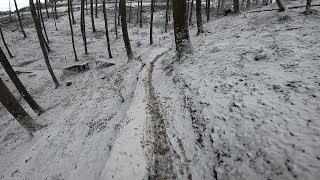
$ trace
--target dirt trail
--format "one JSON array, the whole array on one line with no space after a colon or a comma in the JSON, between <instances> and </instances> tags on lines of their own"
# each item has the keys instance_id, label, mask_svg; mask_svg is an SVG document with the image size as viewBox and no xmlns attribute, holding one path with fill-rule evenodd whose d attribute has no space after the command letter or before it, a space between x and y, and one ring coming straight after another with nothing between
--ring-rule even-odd
<instances>
[{"instance_id":1,"label":"dirt trail","mask_svg":"<svg viewBox=\"0 0 320 180\"><path fill-rule=\"evenodd\" d=\"M148 93L148 107L149 113L151 117L150 121L151 121L152 134L153 146L153 164L151 168L151 172L152 176L149 176L149 179L155 179L159 180L168 179L176 179L177 175L173 170L173 149L166 131L166 127L167 121L161 112L159 108L160 104L157 98L153 84L152 76L155 62L162 56L166 53L166 52L159 55L150 63L150 67L148 71L147 83Z\"/></svg>"}]
</instances>

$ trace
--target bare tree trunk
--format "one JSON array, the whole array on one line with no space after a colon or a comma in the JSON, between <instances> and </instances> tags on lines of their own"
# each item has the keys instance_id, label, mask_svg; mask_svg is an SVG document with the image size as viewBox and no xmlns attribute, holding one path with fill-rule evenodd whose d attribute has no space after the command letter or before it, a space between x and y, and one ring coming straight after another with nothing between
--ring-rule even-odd
<instances>
[{"instance_id":1,"label":"bare tree trunk","mask_svg":"<svg viewBox=\"0 0 320 180\"><path fill-rule=\"evenodd\" d=\"M59 87L59 83L54 73L50 64L49 59L47 52L47 50L45 46L45 40L41 31L41 26L39 17L37 17L35 6L33 2L33 0L29 0L31 14L32 14L33 19L36 29L37 34L41 48L42 52L43 53L46 65L51 76L55 85L55 88L57 88Z\"/></svg>"},{"instance_id":2,"label":"bare tree trunk","mask_svg":"<svg viewBox=\"0 0 320 180\"><path fill-rule=\"evenodd\" d=\"M87 47L86 33L85 30L86 29L85 26L85 16L84 5L85 7L84 1L86 0L81 0L81 18L80 23L82 36L85 48L85 54L88 54Z\"/></svg>"},{"instance_id":3,"label":"bare tree trunk","mask_svg":"<svg viewBox=\"0 0 320 180\"><path fill-rule=\"evenodd\" d=\"M279 8L279 12L282 12L286 10L287 9L285 5L282 0L276 0L276 2Z\"/></svg>"},{"instance_id":4,"label":"bare tree trunk","mask_svg":"<svg viewBox=\"0 0 320 180\"><path fill-rule=\"evenodd\" d=\"M242 0L241 5L241 10L244 10L245 9L244 5L246 0Z\"/></svg>"},{"instance_id":5,"label":"bare tree trunk","mask_svg":"<svg viewBox=\"0 0 320 180\"><path fill-rule=\"evenodd\" d=\"M210 19L210 0L207 0L207 21L211 20Z\"/></svg>"},{"instance_id":6,"label":"bare tree trunk","mask_svg":"<svg viewBox=\"0 0 320 180\"><path fill-rule=\"evenodd\" d=\"M96 0L95 3L95 18L98 18L98 0Z\"/></svg>"},{"instance_id":7,"label":"bare tree trunk","mask_svg":"<svg viewBox=\"0 0 320 180\"><path fill-rule=\"evenodd\" d=\"M136 0L138 1L137 12L136 19L137 17L136 21L137 25L139 24L139 20L140 6L140 0Z\"/></svg>"},{"instance_id":8,"label":"bare tree trunk","mask_svg":"<svg viewBox=\"0 0 320 180\"><path fill-rule=\"evenodd\" d=\"M191 1L190 10L190 11L189 15L190 13L189 18L189 26L190 24L191 26L192 22L193 8L194 0Z\"/></svg>"},{"instance_id":9,"label":"bare tree trunk","mask_svg":"<svg viewBox=\"0 0 320 180\"><path fill-rule=\"evenodd\" d=\"M11 4L11 0L9 0L9 13L10 23L12 21L12 17Z\"/></svg>"},{"instance_id":10,"label":"bare tree trunk","mask_svg":"<svg viewBox=\"0 0 320 180\"><path fill-rule=\"evenodd\" d=\"M88 15L88 0L85 0L86 5L85 3L86 12L86 15Z\"/></svg>"},{"instance_id":11,"label":"bare tree trunk","mask_svg":"<svg viewBox=\"0 0 320 180\"><path fill-rule=\"evenodd\" d=\"M220 10L221 6L221 0L218 0L217 8L217 12L216 15L219 15Z\"/></svg>"},{"instance_id":12,"label":"bare tree trunk","mask_svg":"<svg viewBox=\"0 0 320 180\"><path fill-rule=\"evenodd\" d=\"M57 27L56 23L56 19L54 9L54 0L52 0L51 4L52 8L51 6L52 10L52 13L55 27L56 31L58 30Z\"/></svg>"},{"instance_id":13,"label":"bare tree trunk","mask_svg":"<svg viewBox=\"0 0 320 180\"><path fill-rule=\"evenodd\" d=\"M2 30L1 25L0 26L0 32L3 43L11 59L12 57L13 59L13 56L10 51L6 43Z\"/></svg>"},{"instance_id":14,"label":"bare tree trunk","mask_svg":"<svg viewBox=\"0 0 320 180\"><path fill-rule=\"evenodd\" d=\"M45 0L45 7L48 20L50 17L48 9L47 2L49 0Z\"/></svg>"},{"instance_id":15,"label":"bare tree trunk","mask_svg":"<svg viewBox=\"0 0 320 180\"><path fill-rule=\"evenodd\" d=\"M24 30L20 15L19 10L17 5L16 0L14 0L14 4L15 4L16 11L19 21L21 30L25 39L27 36Z\"/></svg>"},{"instance_id":16,"label":"bare tree trunk","mask_svg":"<svg viewBox=\"0 0 320 180\"><path fill-rule=\"evenodd\" d=\"M118 19L117 23L118 21L118 26L120 26L121 19L119 18L121 18L120 15L121 17L120 9L118 11L119 11L118 15ZM120 7L120 6L119 4L119 9ZM119 3L120 3L120 2L119 1Z\"/></svg>"},{"instance_id":17,"label":"bare tree trunk","mask_svg":"<svg viewBox=\"0 0 320 180\"><path fill-rule=\"evenodd\" d=\"M203 28L202 17L202 9L201 0L196 0L196 10L197 26L197 35L198 35L204 32Z\"/></svg>"},{"instance_id":18,"label":"bare tree trunk","mask_svg":"<svg viewBox=\"0 0 320 180\"><path fill-rule=\"evenodd\" d=\"M73 0L71 0L70 5L71 11L72 23L75 24L76 24L76 22L74 18L74 13L73 4Z\"/></svg>"},{"instance_id":19,"label":"bare tree trunk","mask_svg":"<svg viewBox=\"0 0 320 180\"><path fill-rule=\"evenodd\" d=\"M127 26L126 15L126 0L120 0L119 7L119 12L121 15L121 20L122 30L123 38L127 54L129 61L132 60L133 56L132 51L128 34Z\"/></svg>"},{"instance_id":20,"label":"bare tree trunk","mask_svg":"<svg viewBox=\"0 0 320 180\"><path fill-rule=\"evenodd\" d=\"M149 11L151 11L150 26L150 44L153 44L153 32L152 34L153 30L153 21L154 7L154 0L151 0L151 10Z\"/></svg>"},{"instance_id":21,"label":"bare tree trunk","mask_svg":"<svg viewBox=\"0 0 320 180\"><path fill-rule=\"evenodd\" d=\"M128 22L131 23L132 9L132 0L130 0L129 14L129 17Z\"/></svg>"},{"instance_id":22,"label":"bare tree trunk","mask_svg":"<svg viewBox=\"0 0 320 180\"><path fill-rule=\"evenodd\" d=\"M75 61L78 61L78 59L75 47L74 37L73 28L71 14L72 10L71 8L72 0L68 0L68 16L70 28L71 33L72 45L75 58Z\"/></svg>"},{"instance_id":23,"label":"bare tree trunk","mask_svg":"<svg viewBox=\"0 0 320 180\"><path fill-rule=\"evenodd\" d=\"M234 13L236 13L234 14L240 13L239 4L239 0L233 0Z\"/></svg>"},{"instance_id":24,"label":"bare tree trunk","mask_svg":"<svg viewBox=\"0 0 320 180\"><path fill-rule=\"evenodd\" d=\"M225 9L225 0L221 0L220 11L221 12L223 12Z\"/></svg>"},{"instance_id":25,"label":"bare tree trunk","mask_svg":"<svg viewBox=\"0 0 320 180\"><path fill-rule=\"evenodd\" d=\"M105 24L105 28L107 41L107 46L108 50L109 58L113 58L112 55L111 51L110 42L108 28L108 24L107 17L106 13L105 0L103 0L103 11Z\"/></svg>"},{"instance_id":26,"label":"bare tree trunk","mask_svg":"<svg viewBox=\"0 0 320 180\"><path fill-rule=\"evenodd\" d=\"M176 50L179 55L183 54L184 53L190 53L192 52L192 48L189 36L188 26L187 24L187 20L186 15L187 17L186 10L186 1L184 0L175 0L171 3L173 3L173 10L174 26L175 42L176 46Z\"/></svg>"},{"instance_id":27,"label":"bare tree trunk","mask_svg":"<svg viewBox=\"0 0 320 180\"><path fill-rule=\"evenodd\" d=\"M55 0L54 3L55 17L57 20L58 18L57 7L56 3L57 5L57 0Z\"/></svg>"},{"instance_id":28,"label":"bare tree trunk","mask_svg":"<svg viewBox=\"0 0 320 180\"><path fill-rule=\"evenodd\" d=\"M142 14L143 10L143 0L140 0L140 27L141 29L143 25L142 21L143 23L143 18Z\"/></svg>"},{"instance_id":29,"label":"bare tree trunk","mask_svg":"<svg viewBox=\"0 0 320 180\"><path fill-rule=\"evenodd\" d=\"M10 91L1 78L0 79L0 101L2 104L13 116L27 131L27 132L32 133L36 131L37 130L41 129L41 125L37 124L33 119L22 107Z\"/></svg>"},{"instance_id":30,"label":"bare tree trunk","mask_svg":"<svg viewBox=\"0 0 320 180\"><path fill-rule=\"evenodd\" d=\"M116 38L118 38L118 34L117 23L117 16L118 6L117 8L118 3L117 0L115 2L115 8L114 13L115 11L114 18L114 24L115 30Z\"/></svg>"},{"instance_id":31,"label":"bare tree trunk","mask_svg":"<svg viewBox=\"0 0 320 180\"><path fill-rule=\"evenodd\" d=\"M39 0L35 0L37 1L39 6L38 5L39 16L41 20L43 31L44 31L47 43L49 43L50 42L48 38L47 31L46 33L46 28L44 22L42 14L42 9L41 2ZM47 50L50 51L50 49Z\"/></svg>"},{"instance_id":32,"label":"bare tree trunk","mask_svg":"<svg viewBox=\"0 0 320 180\"><path fill-rule=\"evenodd\" d=\"M26 101L33 110L39 115L43 113L44 111L36 102L28 92L16 74L14 70L8 60L0 46L0 61L4 69L7 73L11 80L14 84L17 89L21 95Z\"/></svg>"},{"instance_id":33,"label":"bare tree trunk","mask_svg":"<svg viewBox=\"0 0 320 180\"><path fill-rule=\"evenodd\" d=\"M170 3L169 5L169 0L167 0L166 5L166 15L165 28L165 29L166 34L168 29L168 25L169 17L167 16L171 16L169 14L169 7Z\"/></svg>"},{"instance_id":34,"label":"bare tree trunk","mask_svg":"<svg viewBox=\"0 0 320 180\"><path fill-rule=\"evenodd\" d=\"M91 21L93 33L95 33L96 32L94 20L94 11L93 0L90 0L90 4L91 14Z\"/></svg>"}]
</instances>

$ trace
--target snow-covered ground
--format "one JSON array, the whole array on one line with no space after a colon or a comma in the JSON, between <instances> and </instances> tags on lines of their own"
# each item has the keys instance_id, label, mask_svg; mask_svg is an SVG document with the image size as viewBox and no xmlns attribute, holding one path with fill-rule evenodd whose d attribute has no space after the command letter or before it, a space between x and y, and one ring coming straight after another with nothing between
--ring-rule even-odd
<instances>
[{"instance_id":1,"label":"snow-covered ground","mask_svg":"<svg viewBox=\"0 0 320 180\"><path fill-rule=\"evenodd\" d=\"M56 90L46 69L36 36L35 31L31 25L26 28L28 39L23 39L18 27L9 26L3 30L14 58L10 60L15 69L33 73L22 73L19 77L39 104L45 108L46 112L40 116L36 116L20 96L0 66L0 75L25 108L39 123L48 125L35 133L34 138L30 138L25 131L0 104L0 179L71 179L245 179L320 179L320 18L319 14L305 16L300 14L304 9L294 9L285 14L276 12L247 13L215 19L204 25L205 32L197 37L195 27L189 28L194 53L177 60L172 29L166 34L163 29L164 12L157 10L155 18L154 45L149 45L149 30L146 25L141 29L132 23L128 28L135 59L128 64L122 38L115 39L112 10L109 15L109 26L113 59L108 59L102 12L96 20L97 33L92 34L90 17L87 16L88 55L84 55L79 23L79 12L75 13L77 23L74 27L77 53L81 62L89 62L90 69L80 74L72 75L64 75L60 69L74 61L67 16L61 16L57 23L59 31L54 31L54 24L52 19L45 21L52 51L49 56L61 86ZM99 59L115 63L114 67L101 67L94 62ZM120 38L122 28L118 27ZM71 86L66 86L66 82L71 82ZM144 13L146 21L149 14ZM320 7L313 8L320 11Z\"/></svg>"}]
</instances>

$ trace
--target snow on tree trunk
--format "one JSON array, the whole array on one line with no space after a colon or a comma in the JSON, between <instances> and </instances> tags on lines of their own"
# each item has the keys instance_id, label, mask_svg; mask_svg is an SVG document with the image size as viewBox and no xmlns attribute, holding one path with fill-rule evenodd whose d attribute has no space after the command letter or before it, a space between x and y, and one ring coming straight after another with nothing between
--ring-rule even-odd
<instances>
[{"instance_id":1,"label":"snow on tree trunk","mask_svg":"<svg viewBox=\"0 0 320 180\"><path fill-rule=\"evenodd\" d=\"M22 107L10 91L1 78L0 79L0 101L1 103L12 115L27 131L27 132L32 133L41 128L41 125L37 124L32 118Z\"/></svg>"}]
</instances>

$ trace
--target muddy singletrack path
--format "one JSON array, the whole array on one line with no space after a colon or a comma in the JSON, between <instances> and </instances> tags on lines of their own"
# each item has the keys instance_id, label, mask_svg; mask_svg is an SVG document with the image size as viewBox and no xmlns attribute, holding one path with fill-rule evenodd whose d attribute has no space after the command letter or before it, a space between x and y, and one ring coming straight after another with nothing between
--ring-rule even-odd
<instances>
[{"instance_id":1,"label":"muddy singletrack path","mask_svg":"<svg viewBox=\"0 0 320 180\"><path fill-rule=\"evenodd\" d=\"M150 123L152 130L152 141L153 149L152 147L153 155L153 161L151 169L152 169L151 176L150 174L149 179L163 180L170 179L176 179L177 175L174 171L173 160L173 152L172 154L173 149L168 136L166 127L167 121L161 112L160 108L160 104L157 98L153 84L152 76L154 69L154 65L157 60L167 52L165 52L157 56L150 64L150 67L148 71L147 82L148 104L148 108L150 116Z\"/></svg>"}]
</instances>

